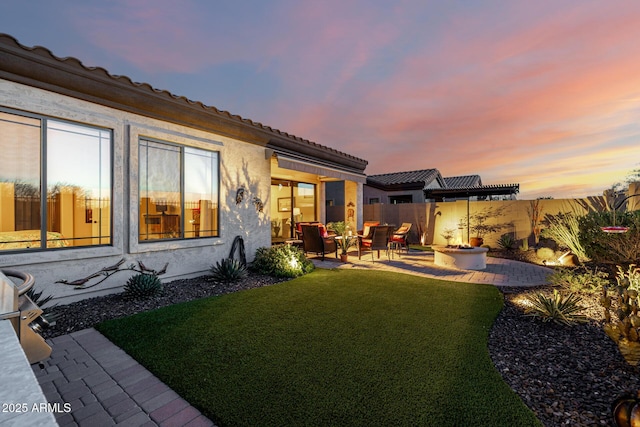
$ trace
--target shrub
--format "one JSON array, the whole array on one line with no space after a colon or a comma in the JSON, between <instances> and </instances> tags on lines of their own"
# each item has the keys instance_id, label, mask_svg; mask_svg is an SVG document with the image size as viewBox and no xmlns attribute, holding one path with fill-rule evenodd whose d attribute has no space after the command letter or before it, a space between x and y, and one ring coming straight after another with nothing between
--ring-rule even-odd
<instances>
[{"instance_id":1,"label":"shrub","mask_svg":"<svg viewBox=\"0 0 640 427\"><path fill-rule=\"evenodd\" d=\"M597 262L616 264L627 264L640 261L640 211L632 212L616 212L616 220L614 224L629 227L629 232L619 234L608 234L601 231L600 227L613 225L613 212L591 212L579 218L580 240L585 249L586 255Z\"/></svg>"},{"instance_id":2,"label":"shrub","mask_svg":"<svg viewBox=\"0 0 640 427\"><path fill-rule=\"evenodd\" d=\"M546 247L543 247L536 250L536 255L539 259L548 261L553 260L556 258L555 253L556 252L551 249Z\"/></svg>"},{"instance_id":3,"label":"shrub","mask_svg":"<svg viewBox=\"0 0 640 427\"><path fill-rule=\"evenodd\" d=\"M580 229L578 215L574 213L560 213L557 215L545 215L549 226L542 231L542 236L546 238L550 238L560 245L569 249L577 256L580 261L587 261L589 258L585 251L580 238Z\"/></svg>"},{"instance_id":4,"label":"shrub","mask_svg":"<svg viewBox=\"0 0 640 427\"><path fill-rule=\"evenodd\" d=\"M57 312L58 304L46 305L53 299L53 295L49 295L43 298L43 291L36 291L33 287L24 294L33 302L40 308L43 312L41 316L45 319L45 326L50 326L54 325L56 321L59 317L59 313Z\"/></svg>"},{"instance_id":5,"label":"shrub","mask_svg":"<svg viewBox=\"0 0 640 427\"><path fill-rule=\"evenodd\" d=\"M548 281L553 285L562 287L572 292L582 292L593 293L601 291L603 287L609 284L608 274L596 269L592 271L588 268L584 267L572 268L574 269L562 268L557 268L552 274L548 276Z\"/></svg>"},{"instance_id":6,"label":"shrub","mask_svg":"<svg viewBox=\"0 0 640 427\"><path fill-rule=\"evenodd\" d=\"M154 274L150 274L140 273L129 278L124 288L125 298L143 299L155 297L163 293L163 285L159 278Z\"/></svg>"},{"instance_id":7,"label":"shrub","mask_svg":"<svg viewBox=\"0 0 640 427\"><path fill-rule=\"evenodd\" d=\"M525 252L529 250L529 243L527 238L523 238L521 243L520 248L521 251Z\"/></svg>"},{"instance_id":8,"label":"shrub","mask_svg":"<svg viewBox=\"0 0 640 427\"><path fill-rule=\"evenodd\" d=\"M514 234L508 233L506 233L501 235L497 242L498 246L502 248L502 249L506 249L508 250L513 249L516 245L516 240L513 235Z\"/></svg>"},{"instance_id":9,"label":"shrub","mask_svg":"<svg viewBox=\"0 0 640 427\"><path fill-rule=\"evenodd\" d=\"M212 279L217 282L224 283L229 283L236 282L247 276L247 268L240 262L234 259L229 258L225 258L210 268L212 275Z\"/></svg>"},{"instance_id":10,"label":"shrub","mask_svg":"<svg viewBox=\"0 0 640 427\"><path fill-rule=\"evenodd\" d=\"M268 247L257 248L255 259L252 264L251 268L259 273L277 277L297 277L308 273L314 269L313 263L307 259L303 252L295 246L283 245Z\"/></svg>"},{"instance_id":11,"label":"shrub","mask_svg":"<svg viewBox=\"0 0 640 427\"><path fill-rule=\"evenodd\" d=\"M529 299L530 306L526 310L526 315L529 316L539 318L544 322L552 321L559 324L572 325L587 321L586 316L578 313L584 308L578 304L583 300L578 294L571 293L564 298L555 288L552 296L547 297L544 293L539 293Z\"/></svg>"}]
</instances>

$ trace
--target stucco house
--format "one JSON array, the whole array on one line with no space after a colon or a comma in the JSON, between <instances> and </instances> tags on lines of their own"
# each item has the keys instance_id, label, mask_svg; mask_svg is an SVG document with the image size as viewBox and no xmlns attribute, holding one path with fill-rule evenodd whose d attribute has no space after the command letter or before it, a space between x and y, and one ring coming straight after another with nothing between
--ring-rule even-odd
<instances>
[{"instance_id":1,"label":"stucco house","mask_svg":"<svg viewBox=\"0 0 640 427\"><path fill-rule=\"evenodd\" d=\"M112 75L102 68L88 68L75 58L59 58L43 47L25 47L9 35L0 34L0 179L0 268L26 271L35 276L37 286L64 302L118 290L126 280L125 272L85 291L55 282L83 277L124 259L125 265L140 261L154 269L169 264L163 280L205 274L215 262L228 256L236 235L243 238L248 260L252 260L257 248L272 245L274 220L282 224L281 238L291 234L291 226L297 219L325 221L325 183L335 181L344 182L345 197L356 207L354 220L361 225L365 160L252 121L121 76Z\"/></svg>"},{"instance_id":2,"label":"stucco house","mask_svg":"<svg viewBox=\"0 0 640 427\"><path fill-rule=\"evenodd\" d=\"M451 201L461 199L469 200L513 199L519 191L519 184L493 185L483 185L480 175L469 175L450 177L443 177L437 169L426 169L422 170L389 173L385 174L369 175L364 186L364 203L369 204L381 203L386 204L421 203L432 201Z\"/></svg>"}]
</instances>

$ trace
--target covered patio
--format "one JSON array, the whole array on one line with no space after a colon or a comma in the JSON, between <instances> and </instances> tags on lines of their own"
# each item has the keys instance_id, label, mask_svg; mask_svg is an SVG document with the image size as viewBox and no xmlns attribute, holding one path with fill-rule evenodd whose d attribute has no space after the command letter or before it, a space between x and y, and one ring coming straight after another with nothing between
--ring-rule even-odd
<instances>
[{"instance_id":1,"label":"covered patio","mask_svg":"<svg viewBox=\"0 0 640 427\"><path fill-rule=\"evenodd\" d=\"M329 221L338 220L349 222L354 228L362 224L362 201L363 185L366 181L365 169L368 161L316 144L311 143L294 145L287 139L271 139L267 145L266 156L271 160L271 189L270 193L271 235L272 243L282 243L295 237L296 224L302 222L319 222L325 224ZM327 202L327 183L333 183L332 188L339 186L344 203L339 207ZM337 212L338 219L328 220L327 211L328 206L334 218Z\"/></svg>"}]
</instances>

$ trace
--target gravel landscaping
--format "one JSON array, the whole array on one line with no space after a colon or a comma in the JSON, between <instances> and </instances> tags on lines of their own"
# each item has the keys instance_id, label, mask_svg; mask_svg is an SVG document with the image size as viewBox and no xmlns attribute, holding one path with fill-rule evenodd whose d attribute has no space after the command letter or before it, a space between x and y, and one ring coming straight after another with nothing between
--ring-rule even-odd
<instances>
[{"instance_id":1,"label":"gravel landscaping","mask_svg":"<svg viewBox=\"0 0 640 427\"><path fill-rule=\"evenodd\" d=\"M585 296L584 304L588 306L586 313L595 319L588 323L570 327L540 321L524 315L523 310L515 302L522 293L544 291L549 289L526 290L504 289L505 307L496 320L489 337L489 351L496 367L510 386L535 413L545 426L598 426L611 425L610 404L622 391L640 389L640 372L638 368L629 366L620 355L615 345L604 333L598 323L602 314L595 296ZM165 284L164 296L150 300L129 300L118 294L89 299L59 307L57 323L54 327L45 331L43 335L48 338L91 327L103 321L186 301L274 284L284 280L264 276L252 275L237 283L229 285L212 283L207 277L175 281Z\"/></svg>"}]
</instances>

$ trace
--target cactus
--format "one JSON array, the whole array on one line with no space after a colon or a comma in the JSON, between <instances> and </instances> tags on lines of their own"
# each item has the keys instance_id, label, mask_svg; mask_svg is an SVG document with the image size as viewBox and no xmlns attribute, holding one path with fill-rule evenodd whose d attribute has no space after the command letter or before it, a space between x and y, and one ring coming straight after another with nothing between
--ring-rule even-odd
<instances>
[{"instance_id":1,"label":"cactus","mask_svg":"<svg viewBox=\"0 0 640 427\"><path fill-rule=\"evenodd\" d=\"M639 294L637 290L630 287L630 281L628 276L619 268L619 272L616 278L617 284L614 289L614 297L617 292L617 308L614 309L613 299L607 286L604 287L603 294L600 299L600 303L604 308L605 322L602 328L605 332L617 345L626 362L633 366L637 366L640 361L640 316L638 316L639 301L638 300ZM633 270L631 268L628 274L632 274Z\"/></svg>"},{"instance_id":2,"label":"cactus","mask_svg":"<svg viewBox=\"0 0 640 427\"><path fill-rule=\"evenodd\" d=\"M213 280L222 283L227 283L236 282L247 276L247 268L239 262L234 259L226 258L220 262L216 262L216 265L211 267L210 271L211 271Z\"/></svg>"},{"instance_id":3,"label":"cactus","mask_svg":"<svg viewBox=\"0 0 640 427\"><path fill-rule=\"evenodd\" d=\"M161 294L163 290L163 285L159 278L153 274L141 273L130 277L125 286L124 291L125 296L129 298L142 299L155 297Z\"/></svg>"}]
</instances>

